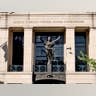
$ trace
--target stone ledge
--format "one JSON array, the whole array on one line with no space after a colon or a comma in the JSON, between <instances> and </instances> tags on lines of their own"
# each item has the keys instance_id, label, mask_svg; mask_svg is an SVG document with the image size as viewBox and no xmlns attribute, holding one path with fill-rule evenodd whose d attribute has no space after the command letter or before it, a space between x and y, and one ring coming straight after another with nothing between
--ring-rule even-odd
<instances>
[{"instance_id":1,"label":"stone ledge","mask_svg":"<svg viewBox=\"0 0 96 96\"><path fill-rule=\"evenodd\" d=\"M96 72L67 72L64 74L69 75L96 75Z\"/></svg>"},{"instance_id":2,"label":"stone ledge","mask_svg":"<svg viewBox=\"0 0 96 96\"><path fill-rule=\"evenodd\" d=\"M0 75L32 75L32 72L0 72Z\"/></svg>"}]
</instances>

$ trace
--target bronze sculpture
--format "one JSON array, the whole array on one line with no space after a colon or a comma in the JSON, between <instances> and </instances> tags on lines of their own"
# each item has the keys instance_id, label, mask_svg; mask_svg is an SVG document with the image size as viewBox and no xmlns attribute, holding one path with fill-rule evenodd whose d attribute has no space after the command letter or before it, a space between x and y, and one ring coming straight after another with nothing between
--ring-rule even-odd
<instances>
[{"instance_id":1,"label":"bronze sculpture","mask_svg":"<svg viewBox=\"0 0 96 96\"><path fill-rule=\"evenodd\" d=\"M48 63L47 61L47 65L51 64L51 62L53 59L54 55L53 48L55 44L55 42L59 40L60 38L60 36L56 39L52 41L50 35L47 40L48 41L44 41L40 36L40 39L43 43L45 48L45 52L47 57Z\"/></svg>"}]
</instances>

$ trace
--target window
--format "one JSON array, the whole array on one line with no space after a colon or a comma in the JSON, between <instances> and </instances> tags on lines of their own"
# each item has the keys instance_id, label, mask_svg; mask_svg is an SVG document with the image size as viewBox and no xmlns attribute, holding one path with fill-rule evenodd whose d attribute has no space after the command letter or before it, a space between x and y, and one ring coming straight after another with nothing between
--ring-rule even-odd
<instances>
[{"instance_id":1,"label":"window","mask_svg":"<svg viewBox=\"0 0 96 96\"><path fill-rule=\"evenodd\" d=\"M24 42L24 32L12 32L12 38L13 36L12 43L12 51L11 49L12 53L12 64L9 65L9 69L7 70L12 71L22 71L23 69L23 56Z\"/></svg>"},{"instance_id":2,"label":"window","mask_svg":"<svg viewBox=\"0 0 96 96\"><path fill-rule=\"evenodd\" d=\"M64 47L64 36L62 32L35 32L35 72L47 72L47 59L45 50L44 43L39 39L41 38L44 40L42 41L47 41L48 36L50 36L52 40L54 40L58 38L59 35L60 37L60 38L55 44L53 48L53 53L54 53L53 57L54 55L53 59L54 58L52 62L52 72L63 72L64 70L64 66L63 59L64 51L63 53L64 49L63 51Z\"/></svg>"},{"instance_id":3,"label":"window","mask_svg":"<svg viewBox=\"0 0 96 96\"><path fill-rule=\"evenodd\" d=\"M79 55L80 57L80 51L82 51L85 55L87 53L86 48L87 50L86 45L86 32L75 32L75 65L76 63L75 70L78 71L87 71L87 64L84 62L79 60L78 57Z\"/></svg>"}]
</instances>

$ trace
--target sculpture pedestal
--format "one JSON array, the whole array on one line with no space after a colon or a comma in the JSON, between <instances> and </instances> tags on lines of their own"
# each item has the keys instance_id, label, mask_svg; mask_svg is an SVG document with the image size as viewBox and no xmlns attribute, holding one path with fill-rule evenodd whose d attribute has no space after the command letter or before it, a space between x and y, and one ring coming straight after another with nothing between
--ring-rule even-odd
<instances>
[{"instance_id":1,"label":"sculpture pedestal","mask_svg":"<svg viewBox=\"0 0 96 96\"><path fill-rule=\"evenodd\" d=\"M50 73L50 76L52 72L51 71L51 64L48 64L47 67L47 71L49 75Z\"/></svg>"},{"instance_id":2,"label":"sculpture pedestal","mask_svg":"<svg viewBox=\"0 0 96 96\"><path fill-rule=\"evenodd\" d=\"M49 75L52 75L52 71L51 73L52 69L51 71L52 66L52 62L50 61L48 61L47 66L47 71Z\"/></svg>"}]
</instances>

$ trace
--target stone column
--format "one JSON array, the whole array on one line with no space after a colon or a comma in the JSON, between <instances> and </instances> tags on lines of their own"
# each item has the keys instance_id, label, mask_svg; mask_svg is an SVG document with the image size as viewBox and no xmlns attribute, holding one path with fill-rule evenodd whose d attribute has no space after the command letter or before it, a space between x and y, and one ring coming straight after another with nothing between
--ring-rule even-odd
<instances>
[{"instance_id":1,"label":"stone column","mask_svg":"<svg viewBox=\"0 0 96 96\"><path fill-rule=\"evenodd\" d=\"M29 29L25 28L24 31L24 66L23 69L24 67L24 72L32 72L32 29Z\"/></svg>"},{"instance_id":2,"label":"stone column","mask_svg":"<svg viewBox=\"0 0 96 96\"><path fill-rule=\"evenodd\" d=\"M0 72L7 72L7 68L8 64L7 66L8 62L8 29L0 29Z\"/></svg>"},{"instance_id":3,"label":"stone column","mask_svg":"<svg viewBox=\"0 0 96 96\"><path fill-rule=\"evenodd\" d=\"M95 55L96 47L96 29L90 29L89 36L89 58L91 58L96 59L96 53ZM91 69L93 68L90 68L90 71L93 71Z\"/></svg>"},{"instance_id":4,"label":"stone column","mask_svg":"<svg viewBox=\"0 0 96 96\"><path fill-rule=\"evenodd\" d=\"M75 33L74 28L67 28L66 31L66 72L75 72Z\"/></svg>"}]
</instances>

